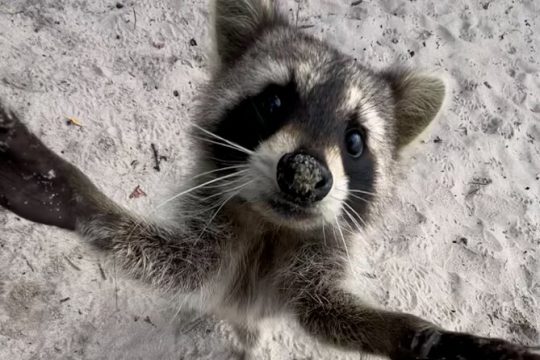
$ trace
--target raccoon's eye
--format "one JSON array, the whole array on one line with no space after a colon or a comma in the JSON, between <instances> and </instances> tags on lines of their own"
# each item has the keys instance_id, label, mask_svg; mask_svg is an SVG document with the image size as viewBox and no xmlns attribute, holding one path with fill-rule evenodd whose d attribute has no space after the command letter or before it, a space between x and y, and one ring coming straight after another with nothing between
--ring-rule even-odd
<instances>
[{"instance_id":1,"label":"raccoon's eye","mask_svg":"<svg viewBox=\"0 0 540 360\"><path fill-rule=\"evenodd\" d=\"M359 130L355 129L351 129L346 132L345 143L347 151L352 157L357 158L361 156L363 152L364 148L363 134Z\"/></svg>"},{"instance_id":2,"label":"raccoon's eye","mask_svg":"<svg viewBox=\"0 0 540 360\"><path fill-rule=\"evenodd\" d=\"M279 112L282 107L282 101L278 94L270 94L264 101L263 106L265 111L269 113L269 114L273 114Z\"/></svg>"},{"instance_id":3,"label":"raccoon's eye","mask_svg":"<svg viewBox=\"0 0 540 360\"><path fill-rule=\"evenodd\" d=\"M291 85L283 86L271 84L254 99L253 103L259 115L268 120L279 118L286 115L289 112L296 100L296 94L293 87Z\"/></svg>"}]
</instances>

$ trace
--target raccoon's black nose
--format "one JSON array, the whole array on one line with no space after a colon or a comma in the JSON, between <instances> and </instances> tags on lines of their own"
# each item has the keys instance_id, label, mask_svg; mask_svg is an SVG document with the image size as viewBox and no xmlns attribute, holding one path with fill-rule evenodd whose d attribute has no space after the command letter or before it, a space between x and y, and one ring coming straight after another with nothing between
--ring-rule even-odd
<instances>
[{"instance_id":1,"label":"raccoon's black nose","mask_svg":"<svg viewBox=\"0 0 540 360\"><path fill-rule=\"evenodd\" d=\"M313 156L303 152L285 154L280 160L277 167L277 181L280 188L285 195L293 201L302 204L308 204L322 200L329 192L332 186L333 181L331 172L328 169L322 162Z\"/></svg>"}]
</instances>

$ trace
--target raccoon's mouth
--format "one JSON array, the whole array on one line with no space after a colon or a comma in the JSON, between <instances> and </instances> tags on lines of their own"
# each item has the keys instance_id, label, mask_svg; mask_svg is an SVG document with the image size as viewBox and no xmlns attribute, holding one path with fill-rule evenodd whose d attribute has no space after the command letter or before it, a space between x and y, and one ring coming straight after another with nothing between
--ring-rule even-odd
<instances>
[{"instance_id":1,"label":"raccoon's mouth","mask_svg":"<svg viewBox=\"0 0 540 360\"><path fill-rule=\"evenodd\" d=\"M287 220L302 220L311 219L317 216L313 206L305 206L289 201L285 199L273 199L268 202L271 208L278 216L286 219Z\"/></svg>"}]
</instances>

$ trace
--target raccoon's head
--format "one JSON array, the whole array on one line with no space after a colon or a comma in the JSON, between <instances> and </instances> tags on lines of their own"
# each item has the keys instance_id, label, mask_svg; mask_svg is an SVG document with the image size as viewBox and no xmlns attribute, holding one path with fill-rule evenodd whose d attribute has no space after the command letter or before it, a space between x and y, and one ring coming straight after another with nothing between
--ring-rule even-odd
<instances>
[{"instance_id":1,"label":"raccoon's head","mask_svg":"<svg viewBox=\"0 0 540 360\"><path fill-rule=\"evenodd\" d=\"M274 224L303 229L334 223L340 217L362 224L379 195L387 192L392 181L393 163L400 149L416 137L435 117L443 101L445 89L442 80L410 71L391 71L375 73L326 43L307 35L290 25L271 0L214 0L214 26L216 45L216 64L212 79L204 91L199 108L197 134L218 177L229 179L223 201L234 199Z\"/></svg>"}]
</instances>

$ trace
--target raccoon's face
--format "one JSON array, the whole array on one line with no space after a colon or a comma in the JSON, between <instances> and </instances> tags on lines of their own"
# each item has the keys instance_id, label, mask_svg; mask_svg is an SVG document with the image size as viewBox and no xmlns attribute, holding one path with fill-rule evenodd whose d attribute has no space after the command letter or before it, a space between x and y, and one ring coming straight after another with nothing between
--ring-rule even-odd
<instances>
[{"instance_id":1,"label":"raccoon's face","mask_svg":"<svg viewBox=\"0 0 540 360\"><path fill-rule=\"evenodd\" d=\"M210 162L221 171L220 175L237 176L231 186L238 188L231 195L272 223L302 229L315 227L337 222L340 217L359 225L363 223L378 195L389 191L394 159L398 149L421 131L438 112L445 89L437 79L402 73L375 74L326 44L304 34L287 24L268 0L217 0L215 17L219 66L202 99L199 116ZM408 121L403 127L399 125L400 117ZM400 106L406 100L408 105Z\"/></svg>"}]
</instances>

